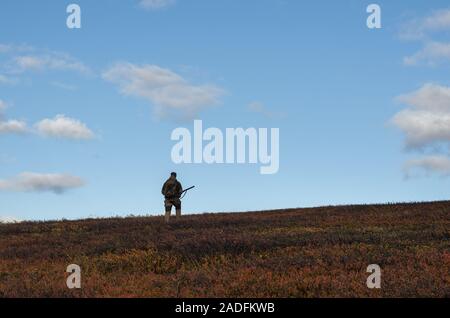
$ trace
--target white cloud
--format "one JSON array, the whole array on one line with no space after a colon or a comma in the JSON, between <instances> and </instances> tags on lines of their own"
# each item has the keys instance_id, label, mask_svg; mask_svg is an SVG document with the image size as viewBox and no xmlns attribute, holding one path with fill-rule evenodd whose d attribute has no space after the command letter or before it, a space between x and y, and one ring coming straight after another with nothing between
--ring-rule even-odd
<instances>
[{"instance_id":1,"label":"white cloud","mask_svg":"<svg viewBox=\"0 0 450 318\"><path fill-rule=\"evenodd\" d=\"M8 77L2 74L0 74L0 84L15 84L19 81L15 78Z\"/></svg>"},{"instance_id":2,"label":"white cloud","mask_svg":"<svg viewBox=\"0 0 450 318\"><path fill-rule=\"evenodd\" d=\"M26 133L27 131L27 126L26 122L22 121L14 120L9 120L7 121L0 121L0 134L12 133L15 134Z\"/></svg>"},{"instance_id":3,"label":"white cloud","mask_svg":"<svg viewBox=\"0 0 450 318\"><path fill-rule=\"evenodd\" d=\"M6 101L5 103L3 100L0 100L0 117L3 114L7 107Z\"/></svg>"},{"instance_id":4,"label":"white cloud","mask_svg":"<svg viewBox=\"0 0 450 318\"><path fill-rule=\"evenodd\" d=\"M0 180L0 191L35 192L52 192L57 194L61 194L71 189L82 187L85 183L81 178L65 174L44 174L25 172L14 178L6 180Z\"/></svg>"},{"instance_id":5,"label":"white cloud","mask_svg":"<svg viewBox=\"0 0 450 318\"><path fill-rule=\"evenodd\" d=\"M104 79L118 85L121 93L125 95L144 98L151 102L155 108L155 112L158 116L175 115L175 117L185 117L192 118L201 110L219 103L219 98L225 93L222 89L210 84L196 85L190 83L179 75L167 69L154 65L136 65L129 63L118 63L102 74Z\"/></svg>"},{"instance_id":6,"label":"white cloud","mask_svg":"<svg viewBox=\"0 0 450 318\"><path fill-rule=\"evenodd\" d=\"M429 146L433 147L437 146L441 143L450 143L450 87L441 86L434 84L427 84L415 92L405 95L399 96L397 100L406 104L409 108L401 111L393 117L392 122L406 134L406 147L412 149L422 149Z\"/></svg>"},{"instance_id":7,"label":"white cloud","mask_svg":"<svg viewBox=\"0 0 450 318\"><path fill-rule=\"evenodd\" d=\"M450 176L450 158L443 156L436 155L434 156L428 156L423 158L410 160L406 162L404 168L405 176L408 178L412 176L419 171L423 171L427 175L431 175L432 173L436 173L442 176Z\"/></svg>"},{"instance_id":8,"label":"white cloud","mask_svg":"<svg viewBox=\"0 0 450 318\"><path fill-rule=\"evenodd\" d=\"M427 83L418 90L414 92L397 97L397 100L418 109L427 110L438 112L443 112L445 113L450 112L450 87L444 86L439 85L431 83Z\"/></svg>"},{"instance_id":9,"label":"white cloud","mask_svg":"<svg viewBox=\"0 0 450 318\"><path fill-rule=\"evenodd\" d=\"M442 10L437 10L435 11L430 15L424 18L421 28L426 31L435 31L450 30L450 9L440 9Z\"/></svg>"},{"instance_id":10,"label":"white cloud","mask_svg":"<svg viewBox=\"0 0 450 318\"><path fill-rule=\"evenodd\" d=\"M436 10L427 16L417 19L413 19L407 23L403 25L400 31L400 38L407 40L418 40L423 39L427 37L433 33L445 31L450 31L450 9L442 9L440 10Z\"/></svg>"},{"instance_id":11,"label":"white cloud","mask_svg":"<svg viewBox=\"0 0 450 318\"><path fill-rule=\"evenodd\" d=\"M2 100L0 100L0 134L8 134L10 133L15 134L19 134L27 132L27 126L26 122L17 120L9 120L5 121L4 117L5 117L4 113L8 107L7 103Z\"/></svg>"},{"instance_id":12,"label":"white cloud","mask_svg":"<svg viewBox=\"0 0 450 318\"><path fill-rule=\"evenodd\" d=\"M83 123L78 120L67 117L63 115L58 115L52 119L45 119L35 124L35 127L38 132L39 133L45 136L72 139L90 139L94 138L94 133Z\"/></svg>"},{"instance_id":13,"label":"white cloud","mask_svg":"<svg viewBox=\"0 0 450 318\"><path fill-rule=\"evenodd\" d=\"M83 123L79 120L67 117L64 115L57 115L52 119L46 118L34 124L35 130L29 130L26 122L18 120L5 120L4 112L8 106L4 101L0 100L0 134L8 134L37 133L43 136L70 139L85 140L94 138L95 134Z\"/></svg>"},{"instance_id":14,"label":"white cloud","mask_svg":"<svg viewBox=\"0 0 450 318\"><path fill-rule=\"evenodd\" d=\"M77 87L74 85L69 84L57 81L52 81L50 84L56 87L66 90L73 91L77 90Z\"/></svg>"},{"instance_id":15,"label":"white cloud","mask_svg":"<svg viewBox=\"0 0 450 318\"><path fill-rule=\"evenodd\" d=\"M428 83L414 92L397 97L397 100L408 105L408 108L399 112L392 118L392 122L405 133L406 139L406 147L409 149L423 150L427 149L440 154L436 155L429 155L421 158L408 160L404 165L404 172L406 178L425 175L429 176L433 174L437 174L443 176L450 176L450 158L447 151L450 150L450 87L442 86Z\"/></svg>"},{"instance_id":16,"label":"white cloud","mask_svg":"<svg viewBox=\"0 0 450 318\"><path fill-rule=\"evenodd\" d=\"M17 65L21 70L34 69L42 69L47 63L48 62L39 57L31 56L19 56L14 59L17 64Z\"/></svg>"},{"instance_id":17,"label":"white cloud","mask_svg":"<svg viewBox=\"0 0 450 318\"><path fill-rule=\"evenodd\" d=\"M443 62L450 61L450 43L430 42L425 45L423 49L412 55L404 58L404 64L410 66L419 64L423 62L428 65L433 66Z\"/></svg>"},{"instance_id":18,"label":"white cloud","mask_svg":"<svg viewBox=\"0 0 450 318\"><path fill-rule=\"evenodd\" d=\"M422 62L430 66L434 66L441 63L450 61L450 43L433 41L432 37L440 34L450 34L450 9L441 9L433 12L427 16L417 19L413 19L403 25L400 31L400 38L406 40L421 40L424 44L423 48L410 56L404 57L403 62L406 65L410 66L422 64Z\"/></svg>"},{"instance_id":19,"label":"white cloud","mask_svg":"<svg viewBox=\"0 0 450 318\"><path fill-rule=\"evenodd\" d=\"M26 45L4 44L0 44L0 54L4 54L9 60L2 65L2 71L3 75L0 74L0 83L7 81L16 83L18 79L5 77L14 74L21 74L28 71L45 71L49 70L58 71L67 71L76 72L82 74L89 75L93 73L91 69L83 63L70 55L66 53L49 50L45 49L41 49Z\"/></svg>"},{"instance_id":20,"label":"white cloud","mask_svg":"<svg viewBox=\"0 0 450 318\"><path fill-rule=\"evenodd\" d=\"M9 53L21 52L34 51L35 49L35 48L31 46L23 44L19 45L11 44L4 44L0 43L0 53L4 53L2 54Z\"/></svg>"},{"instance_id":21,"label":"white cloud","mask_svg":"<svg viewBox=\"0 0 450 318\"><path fill-rule=\"evenodd\" d=\"M140 0L139 4L142 8L151 10L155 10L165 8L174 4L175 2L175 0Z\"/></svg>"},{"instance_id":22,"label":"white cloud","mask_svg":"<svg viewBox=\"0 0 450 318\"><path fill-rule=\"evenodd\" d=\"M405 133L407 138L406 142L408 148L422 148L437 142L450 142L450 114L446 114L440 115L432 112L412 110L404 110L397 114L393 119L394 123Z\"/></svg>"},{"instance_id":23,"label":"white cloud","mask_svg":"<svg viewBox=\"0 0 450 318\"><path fill-rule=\"evenodd\" d=\"M90 69L81 62L67 55L63 54L59 54L53 53L54 54L42 55L26 55L18 56L14 57L12 63L10 63L10 72L17 73L22 73L28 71L58 70L59 71L72 71L84 74L90 74Z\"/></svg>"}]
</instances>

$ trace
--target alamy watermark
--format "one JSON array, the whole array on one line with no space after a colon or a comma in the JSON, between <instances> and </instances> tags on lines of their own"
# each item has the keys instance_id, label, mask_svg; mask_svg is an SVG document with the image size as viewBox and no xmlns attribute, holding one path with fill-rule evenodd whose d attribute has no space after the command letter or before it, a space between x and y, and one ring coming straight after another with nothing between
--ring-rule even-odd
<instances>
[{"instance_id":1,"label":"alamy watermark","mask_svg":"<svg viewBox=\"0 0 450 318\"><path fill-rule=\"evenodd\" d=\"M79 265L75 264L71 264L67 267L66 272L71 274L66 278L66 284L69 289L80 289L81 287L81 268Z\"/></svg>"},{"instance_id":2,"label":"alamy watermark","mask_svg":"<svg viewBox=\"0 0 450 318\"><path fill-rule=\"evenodd\" d=\"M382 26L381 21L381 7L377 4L371 4L367 7L366 12L370 14L366 21L367 27L370 29L381 29Z\"/></svg>"},{"instance_id":3,"label":"alamy watermark","mask_svg":"<svg viewBox=\"0 0 450 318\"><path fill-rule=\"evenodd\" d=\"M66 24L69 29L81 29L81 8L77 3L72 3L67 6L66 11L69 15L68 15L66 20ZM366 12L370 14L366 21L367 27L370 29L381 29L382 25L381 24L381 9L380 5L375 3L367 5Z\"/></svg>"},{"instance_id":4,"label":"alamy watermark","mask_svg":"<svg viewBox=\"0 0 450 318\"><path fill-rule=\"evenodd\" d=\"M66 22L67 28L72 29L80 29L81 27L81 9L79 5L77 4L69 4L66 9L66 12L70 14L69 15L66 20Z\"/></svg>"},{"instance_id":5,"label":"alamy watermark","mask_svg":"<svg viewBox=\"0 0 450 318\"><path fill-rule=\"evenodd\" d=\"M369 275L367 279L366 284L369 289L380 289L381 287L381 268L379 265L375 264L370 264L367 268L367 272L372 274L370 275Z\"/></svg>"},{"instance_id":6,"label":"alamy watermark","mask_svg":"<svg viewBox=\"0 0 450 318\"><path fill-rule=\"evenodd\" d=\"M260 174L276 174L279 170L279 128L271 128L269 134L269 128L226 128L225 133L218 128L211 127L203 131L203 124L202 120L194 120L193 135L189 129L182 127L177 128L172 131L171 140L178 141L173 147L171 153L172 161L176 164L255 164L260 164Z\"/></svg>"}]
</instances>

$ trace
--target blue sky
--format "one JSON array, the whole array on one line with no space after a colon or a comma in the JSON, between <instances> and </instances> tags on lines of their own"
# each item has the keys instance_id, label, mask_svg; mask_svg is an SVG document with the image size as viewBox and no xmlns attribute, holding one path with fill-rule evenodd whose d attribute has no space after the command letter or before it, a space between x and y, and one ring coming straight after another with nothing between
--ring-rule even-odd
<instances>
[{"instance_id":1,"label":"blue sky","mask_svg":"<svg viewBox=\"0 0 450 318\"><path fill-rule=\"evenodd\" d=\"M67 219L118 215L162 213L163 205L160 189L171 170L176 170L184 187L196 185L183 202L185 213L258 210L334 204L437 200L448 199L450 161L448 152L450 139L450 90L448 76L450 57L450 7L447 1L376 1L381 8L382 29L368 29L366 8L371 2L363 1L231 0L227 1L181 0L73 1L81 7L81 29L69 29L66 25L68 1L18 1L2 1L0 13L0 218L5 219ZM232 128L237 127L280 128L280 170L274 175L261 175L257 164L238 165L174 165L170 156L174 143L169 136L176 127L193 128L193 119L202 119L204 127ZM174 100L177 93L184 98Z\"/></svg>"}]
</instances>

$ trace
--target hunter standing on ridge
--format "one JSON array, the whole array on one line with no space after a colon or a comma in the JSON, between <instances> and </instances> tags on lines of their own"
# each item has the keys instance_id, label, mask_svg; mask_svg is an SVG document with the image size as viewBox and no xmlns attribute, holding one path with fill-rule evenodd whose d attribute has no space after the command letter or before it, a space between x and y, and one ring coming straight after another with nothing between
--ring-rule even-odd
<instances>
[{"instance_id":1,"label":"hunter standing on ridge","mask_svg":"<svg viewBox=\"0 0 450 318\"><path fill-rule=\"evenodd\" d=\"M164 184L161 191L165 198L164 204L165 206L165 220L168 224L171 214L172 206L175 206L176 210L176 216L177 218L181 216L181 202L180 198L183 191L182 185L177 179L177 174L174 172L172 172L170 177Z\"/></svg>"}]
</instances>

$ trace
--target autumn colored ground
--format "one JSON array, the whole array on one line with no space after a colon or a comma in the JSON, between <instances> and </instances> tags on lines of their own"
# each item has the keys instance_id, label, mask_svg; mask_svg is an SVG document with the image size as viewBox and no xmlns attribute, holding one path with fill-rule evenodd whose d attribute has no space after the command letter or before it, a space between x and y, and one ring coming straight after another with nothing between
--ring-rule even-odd
<instances>
[{"instance_id":1,"label":"autumn colored ground","mask_svg":"<svg viewBox=\"0 0 450 318\"><path fill-rule=\"evenodd\" d=\"M450 201L430 203L327 207L230 214L211 214L187 216L169 225L164 224L162 217L139 217L52 222L33 222L0 225L0 297L287 297L450 297ZM66 267L74 262L82 267L82 289L70 291L66 286ZM370 290L366 285L368 264L379 264L382 269L382 289Z\"/></svg>"}]
</instances>

